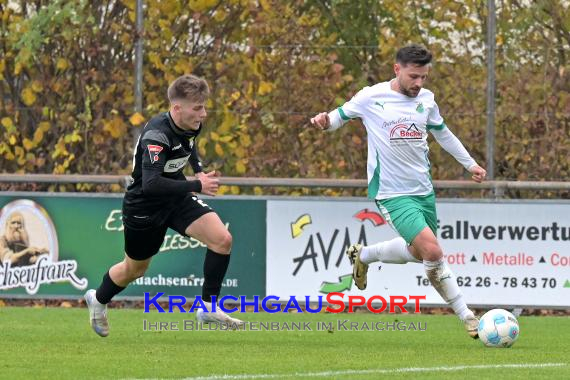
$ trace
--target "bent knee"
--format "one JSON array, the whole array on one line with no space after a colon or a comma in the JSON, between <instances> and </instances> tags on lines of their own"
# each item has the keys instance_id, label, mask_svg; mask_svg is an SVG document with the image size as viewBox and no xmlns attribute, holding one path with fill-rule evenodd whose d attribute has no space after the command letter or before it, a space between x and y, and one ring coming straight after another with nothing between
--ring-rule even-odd
<instances>
[{"instance_id":1,"label":"bent knee","mask_svg":"<svg viewBox=\"0 0 570 380\"><path fill-rule=\"evenodd\" d=\"M222 254L229 254L231 250L233 238L229 231L225 231L216 241L208 247L217 253Z\"/></svg>"},{"instance_id":2,"label":"bent knee","mask_svg":"<svg viewBox=\"0 0 570 380\"><path fill-rule=\"evenodd\" d=\"M423 260L431 261L435 261L439 260L443 258L443 252L441 248L437 244L435 245L431 245L420 250L420 253Z\"/></svg>"},{"instance_id":3,"label":"bent knee","mask_svg":"<svg viewBox=\"0 0 570 380\"><path fill-rule=\"evenodd\" d=\"M139 278L143 276L148 268L148 265L135 265L137 266L131 265L127 265L126 268L126 276L132 281Z\"/></svg>"}]
</instances>

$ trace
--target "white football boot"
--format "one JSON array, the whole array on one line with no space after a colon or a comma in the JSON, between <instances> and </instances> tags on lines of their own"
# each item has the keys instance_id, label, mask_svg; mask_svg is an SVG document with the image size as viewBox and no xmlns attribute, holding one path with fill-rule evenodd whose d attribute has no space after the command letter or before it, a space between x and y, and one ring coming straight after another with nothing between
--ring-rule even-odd
<instances>
[{"instance_id":1,"label":"white football boot","mask_svg":"<svg viewBox=\"0 0 570 380\"><path fill-rule=\"evenodd\" d=\"M367 273L369 266L360 260L360 254L362 250L363 246L360 244L354 244L349 247L345 252L349 259L353 267L353 276L354 282L358 289L362 290L366 289L367 283Z\"/></svg>"},{"instance_id":2,"label":"white football boot","mask_svg":"<svg viewBox=\"0 0 570 380\"><path fill-rule=\"evenodd\" d=\"M104 337L108 336L109 332L109 328L107 316L107 305L100 304L95 296L96 292L94 289L90 289L85 293L84 298L88 307L89 311L90 319L90 323L92 328L99 336Z\"/></svg>"},{"instance_id":3,"label":"white football boot","mask_svg":"<svg viewBox=\"0 0 570 380\"><path fill-rule=\"evenodd\" d=\"M469 336L474 339L478 339L478 333L479 319L473 315L469 316L463 320L464 326Z\"/></svg>"},{"instance_id":4,"label":"white football boot","mask_svg":"<svg viewBox=\"0 0 570 380\"><path fill-rule=\"evenodd\" d=\"M224 312L218 307L217 307L215 312L206 312L201 308L197 310L196 317L197 321L201 323L212 323L225 324L232 329L238 329L244 327L245 323L239 319L231 317ZM204 301L204 303L208 310L212 309L212 304Z\"/></svg>"}]
</instances>

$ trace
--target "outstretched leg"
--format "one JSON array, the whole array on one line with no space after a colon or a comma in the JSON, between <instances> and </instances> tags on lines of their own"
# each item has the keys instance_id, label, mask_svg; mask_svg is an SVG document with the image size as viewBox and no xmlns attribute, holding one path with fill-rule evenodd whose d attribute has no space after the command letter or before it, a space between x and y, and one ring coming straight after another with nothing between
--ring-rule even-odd
<instances>
[{"instance_id":1,"label":"outstretched leg","mask_svg":"<svg viewBox=\"0 0 570 380\"><path fill-rule=\"evenodd\" d=\"M90 313L90 322L93 330L100 336L105 337L109 335L109 327L107 315L107 305L113 297L125 289L128 284L145 273L151 260L150 258L145 260L134 260L126 255L123 261L114 265L103 277L101 284L96 290L92 289L88 290L84 296Z\"/></svg>"},{"instance_id":2,"label":"outstretched leg","mask_svg":"<svg viewBox=\"0 0 570 380\"><path fill-rule=\"evenodd\" d=\"M365 289L367 285L367 273L369 265L374 262L378 262L398 264L404 264L410 262L420 263L422 261L413 256L405 240L401 236L391 240L368 246L363 246L359 244L352 245L347 249L346 253L353 267L353 278L357 287L361 290Z\"/></svg>"},{"instance_id":3,"label":"outstretched leg","mask_svg":"<svg viewBox=\"0 0 570 380\"><path fill-rule=\"evenodd\" d=\"M477 333L478 321L474 314L467 306L457 283L455 276L443 258L443 253L435 236L430 228L426 227L415 238L412 242L412 251L414 254L422 257L426 274L432 285L444 300L451 306L455 313L462 320L469 335L474 338L478 338Z\"/></svg>"}]
</instances>

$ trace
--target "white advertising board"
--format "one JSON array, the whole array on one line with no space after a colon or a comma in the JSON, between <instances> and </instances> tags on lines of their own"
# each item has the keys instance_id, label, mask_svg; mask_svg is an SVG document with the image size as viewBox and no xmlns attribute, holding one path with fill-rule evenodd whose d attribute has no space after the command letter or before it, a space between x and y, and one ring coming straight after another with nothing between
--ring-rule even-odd
<instances>
[{"instance_id":1,"label":"white advertising board","mask_svg":"<svg viewBox=\"0 0 570 380\"><path fill-rule=\"evenodd\" d=\"M525 202L515 203L509 202L499 203L438 200L437 207L439 225L438 238L450 267L455 274L468 303L478 306L570 307L570 203ZM429 284L422 264L409 263L404 265L375 263L371 264L368 275L368 288L363 291L357 290L350 277L352 268L343 251L350 245L359 242L369 245L396 237L396 233L381 217L373 201L363 200L267 200L267 294L285 298L310 296L312 302L332 291L341 291L348 295L361 295L366 297L381 295L387 299L391 295L426 295L425 305L445 305L444 301Z\"/></svg>"}]
</instances>

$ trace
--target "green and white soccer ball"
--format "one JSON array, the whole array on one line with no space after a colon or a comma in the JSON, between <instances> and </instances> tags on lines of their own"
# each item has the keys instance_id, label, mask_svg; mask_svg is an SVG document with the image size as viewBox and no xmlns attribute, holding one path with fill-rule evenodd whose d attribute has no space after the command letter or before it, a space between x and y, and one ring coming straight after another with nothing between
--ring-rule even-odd
<instances>
[{"instance_id":1,"label":"green and white soccer ball","mask_svg":"<svg viewBox=\"0 0 570 380\"><path fill-rule=\"evenodd\" d=\"M511 347L519 337L519 325L517 319L509 312L503 309L493 309L484 314L480 319L478 330L478 334L481 341L486 347L506 348Z\"/></svg>"}]
</instances>

